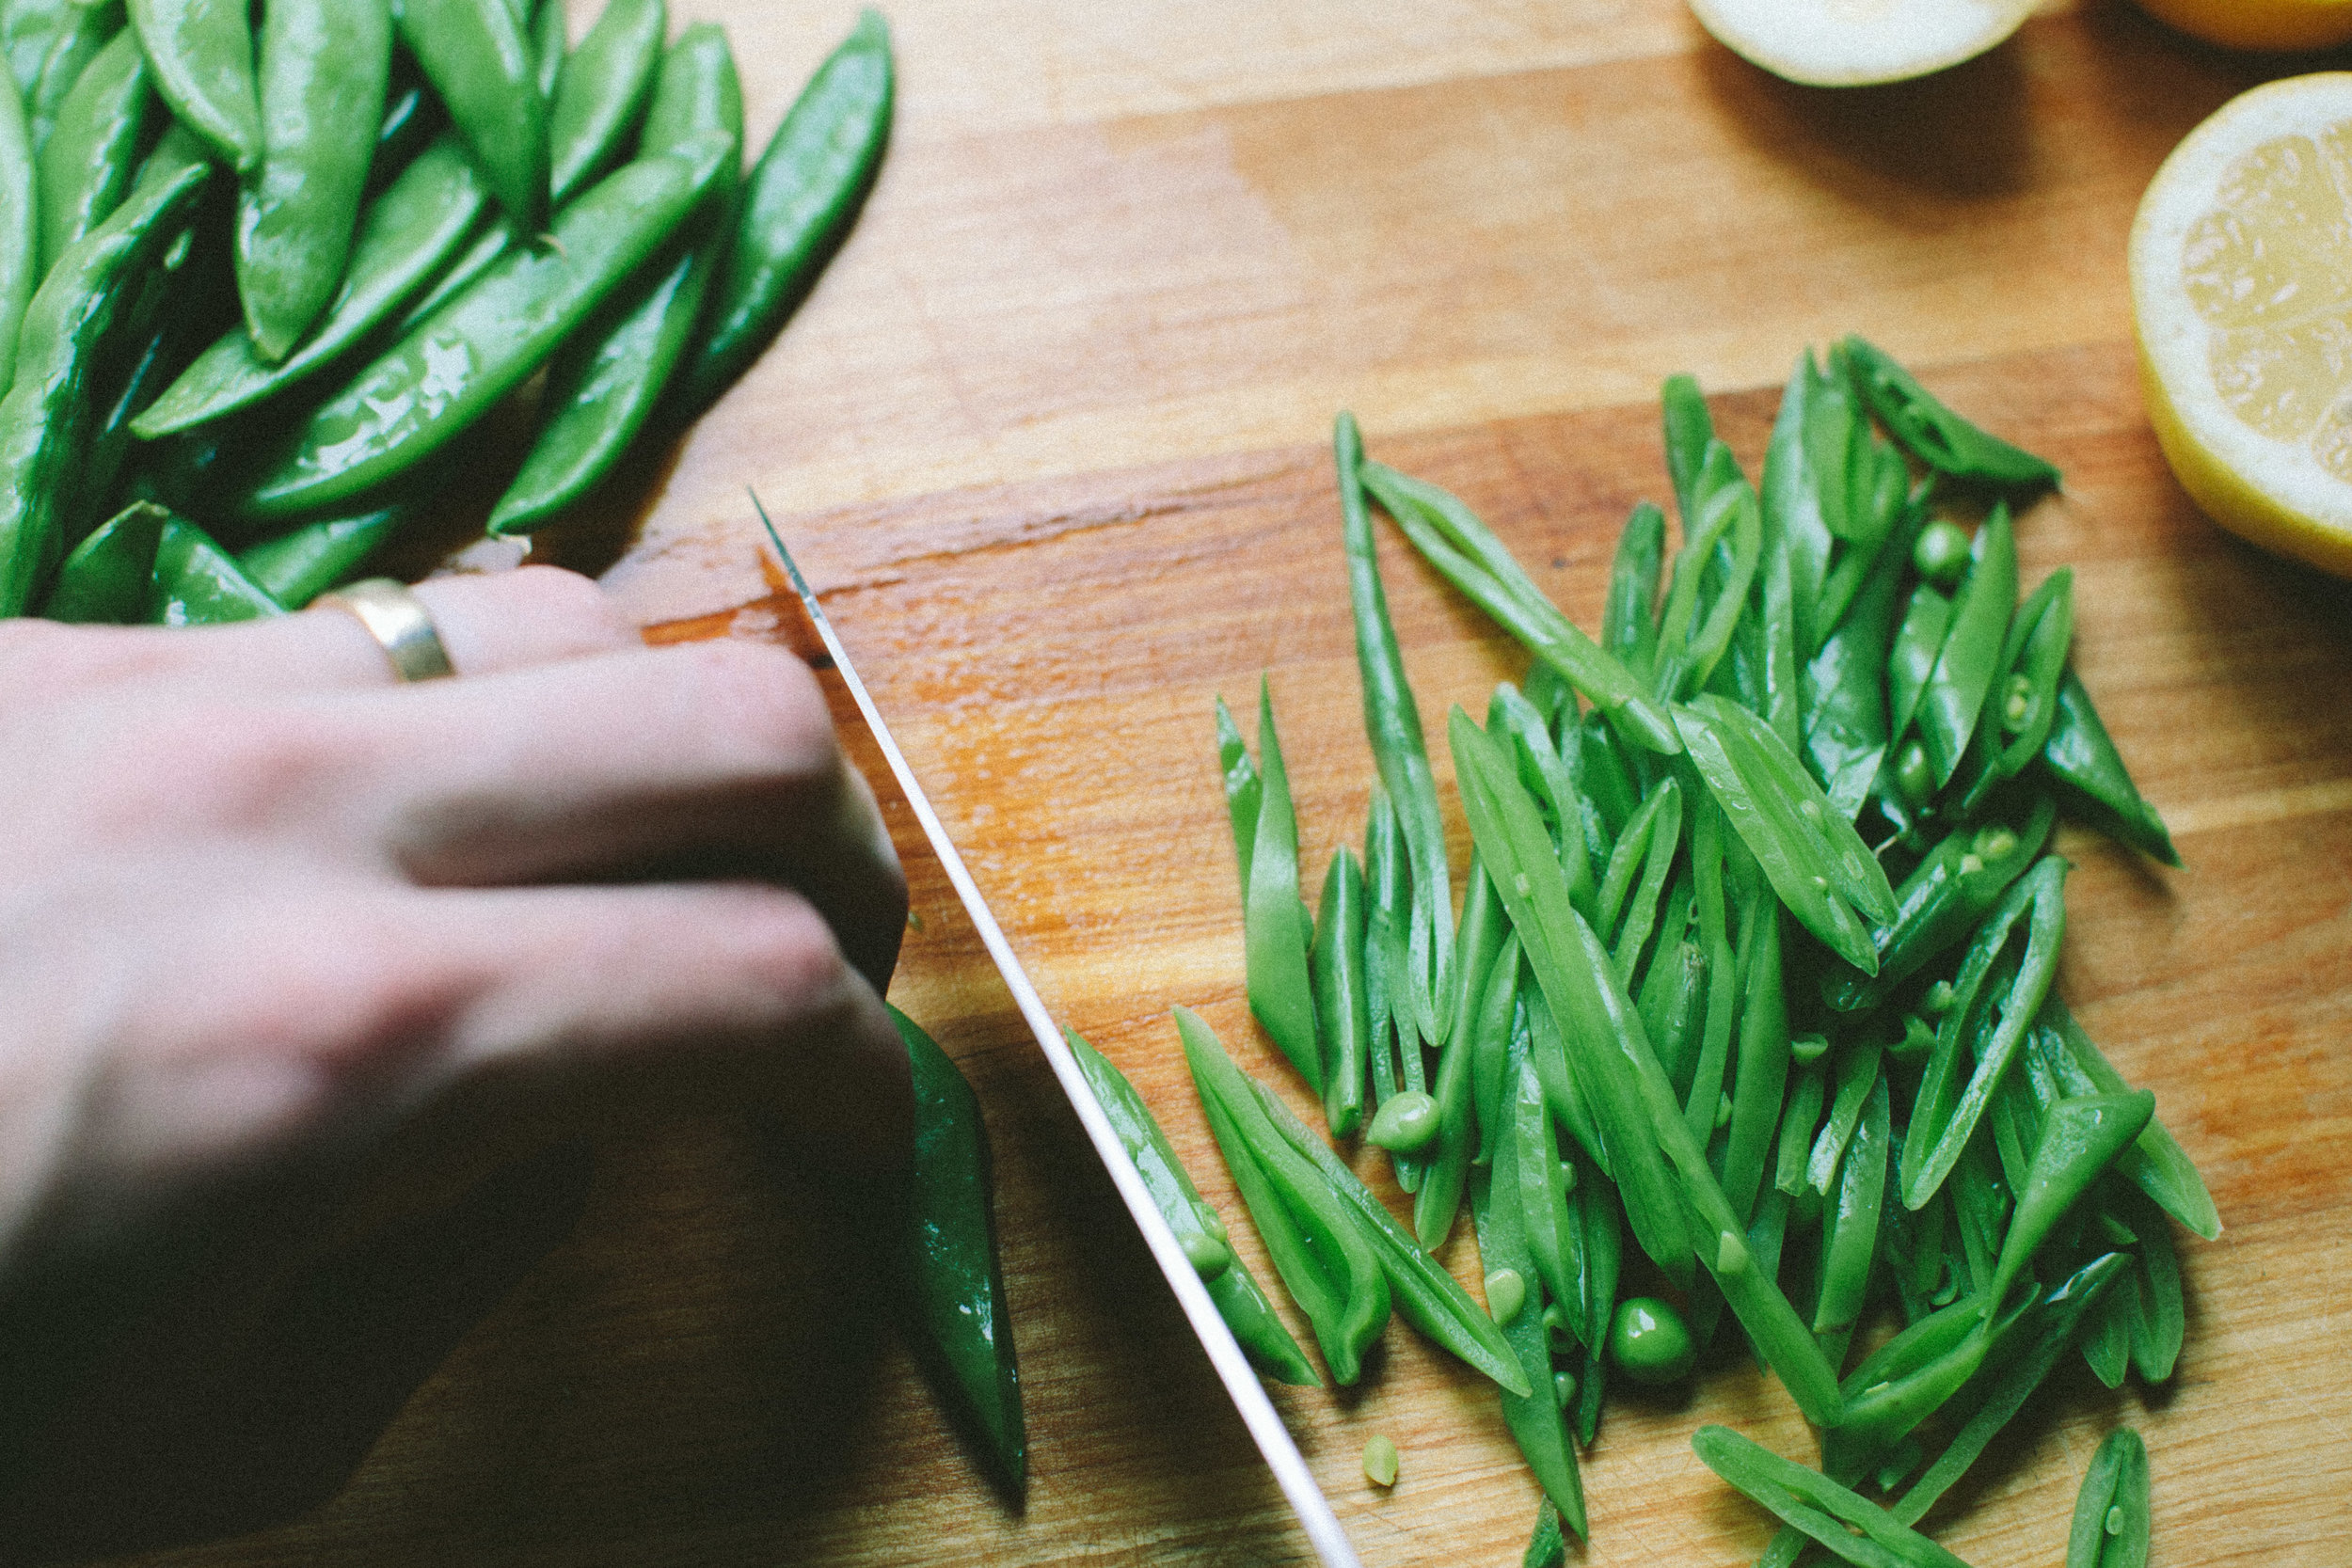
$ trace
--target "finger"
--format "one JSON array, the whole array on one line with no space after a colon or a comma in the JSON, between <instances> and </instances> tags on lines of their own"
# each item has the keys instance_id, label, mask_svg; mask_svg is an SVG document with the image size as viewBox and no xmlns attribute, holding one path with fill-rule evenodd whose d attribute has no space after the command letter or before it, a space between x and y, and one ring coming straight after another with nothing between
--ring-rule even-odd
<instances>
[{"instance_id":1,"label":"finger","mask_svg":"<svg viewBox=\"0 0 2352 1568\"><path fill-rule=\"evenodd\" d=\"M823 913L853 963L878 990L885 985L905 924L905 882L869 787L842 754L816 678L790 654L762 643L721 641L616 654L373 699L349 721L368 736L366 769L347 786L355 807L369 812L389 852L412 879L434 885L485 885L590 878L738 876L769 879L801 890Z\"/></svg>"},{"instance_id":2,"label":"finger","mask_svg":"<svg viewBox=\"0 0 2352 1568\"><path fill-rule=\"evenodd\" d=\"M24 634L8 654L12 672L23 672L30 659L50 689L141 680L170 680L228 685L246 693L390 686L396 678L383 648L355 615L330 604L296 614L203 627L44 627ZM412 589L433 619L453 668L459 675L490 673L640 645L641 638L604 592L587 578L553 567L529 566L507 572L438 578Z\"/></svg>"},{"instance_id":3,"label":"finger","mask_svg":"<svg viewBox=\"0 0 2352 1568\"><path fill-rule=\"evenodd\" d=\"M845 960L815 909L787 890L743 884L478 890L394 888L358 882L230 902L167 955L174 979L146 987L113 1034L120 1041L89 1093L68 1176L98 1202L117 1191L169 1191L249 1164L371 1148L399 1124L425 1117L438 1130L410 1149L426 1198L443 1197L497 1164L585 1132L673 1114L748 1105L771 1109L818 1158L863 1170L903 1164L912 1117L906 1052L875 993ZM254 954L271 954L267 985L254 985Z\"/></svg>"}]
</instances>

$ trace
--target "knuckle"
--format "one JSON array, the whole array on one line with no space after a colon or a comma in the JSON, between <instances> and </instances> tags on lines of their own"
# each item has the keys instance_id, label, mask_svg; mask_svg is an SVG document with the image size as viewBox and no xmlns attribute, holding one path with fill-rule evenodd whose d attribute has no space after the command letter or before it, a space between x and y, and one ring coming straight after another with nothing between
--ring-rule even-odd
<instances>
[{"instance_id":1,"label":"knuckle","mask_svg":"<svg viewBox=\"0 0 2352 1568\"><path fill-rule=\"evenodd\" d=\"M278 820L321 801L346 747L320 712L304 706L265 706L200 703L151 715L136 736L122 736L120 765L97 769L124 829L195 823L228 832L247 829ZM156 758L172 758L168 768L156 768Z\"/></svg>"},{"instance_id":2,"label":"knuckle","mask_svg":"<svg viewBox=\"0 0 2352 1568\"><path fill-rule=\"evenodd\" d=\"M526 565L484 580L485 606L495 615L526 621L560 641L569 652L592 652L636 645L640 636L598 583L580 574L549 565Z\"/></svg>"}]
</instances>

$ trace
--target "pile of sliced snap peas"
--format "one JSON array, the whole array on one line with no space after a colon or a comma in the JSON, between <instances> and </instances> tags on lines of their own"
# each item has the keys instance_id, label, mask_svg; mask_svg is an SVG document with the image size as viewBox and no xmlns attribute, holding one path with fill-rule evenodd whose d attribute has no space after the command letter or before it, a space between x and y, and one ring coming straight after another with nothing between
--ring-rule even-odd
<instances>
[{"instance_id":1,"label":"pile of sliced snap peas","mask_svg":"<svg viewBox=\"0 0 2352 1568\"><path fill-rule=\"evenodd\" d=\"M1262 687L1256 758L1221 702L1216 719L1241 883L1250 1008L1322 1104L1330 1135L1383 1148L1415 1211L1409 1237L1342 1161L1178 1008L1179 1032L1216 1138L1260 1233L1339 1382L1351 1381L1397 1290L1471 1211L1501 1367L1454 1322L1431 1331L1499 1384L1503 1416L1546 1495L1527 1560L1555 1563L1586 1523L1575 1447L1593 1440L1609 1375L1667 1382L1743 1340L1820 1433L1820 1467L1799 1466L1718 1427L1693 1440L1701 1459L1787 1522L1762 1561L1782 1568L1816 1550L1872 1565L1956 1562L1915 1527L2069 1352L2108 1385L2169 1378L2185 1332L2173 1223L2211 1239L2220 1219L2188 1158L2054 995L2067 863L2046 847L2065 816L2172 865L2179 860L2071 670L2072 574L2061 568L2021 599L2011 512L2058 482L2056 469L1954 415L1884 354L1853 337L1798 362L1753 485L1687 376L1664 387L1665 450L1683 537L1669 562L1664 512L1638 506L1621 536L1599 637L1573 626L1458 498L1364 458L1353 419L1340 417L1335 448L1367 731L1377 769L1362 860L1341 848L1311 914L1299 895L1298 834L1270 697ZM1472 847L1457 921L1434 774L1382 592L1371 525L1376 503L1425 560L1535 656L1525 685L1498 688L1482 726L1456 707L1446 729ZM2070 1564L2145 1560L2146 1454L2120 1433L2086 1481ZM1257 1306L1231 1321L1262 1369L1295 1381L1303 1360L1278 1319Z\"/></svg>"},{"instance_id":2,"label":"pile of sliced snap peas","mask_svg":"<svg viewBox=\"0 0 2352 1568\"><path fill-rule=\"evenodd\" d=\"M520 535L555 521L613 477L630 452L674 438L765 349L849 228L877 168L891 121L894 76L887 25L870 10L817 72L747 175L738 71L721 29L699 23L668 40L664 0L610 0L574 50L557 0L0 0L0 615L180 624L276 614L357 575L403 527L465 486L495 499L489 531ZM520 395L532 435L519 451L488 434L484 416Z\"/></svg>"}]
</instances>

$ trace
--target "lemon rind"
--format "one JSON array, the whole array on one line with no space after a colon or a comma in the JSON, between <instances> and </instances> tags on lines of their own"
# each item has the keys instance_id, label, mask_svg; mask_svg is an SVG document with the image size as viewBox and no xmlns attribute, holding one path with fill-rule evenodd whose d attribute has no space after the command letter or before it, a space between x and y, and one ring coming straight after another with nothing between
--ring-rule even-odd
<instances>
[{"instance_id":1,"label":"lemon rind","mask_svg":"<svg viewBox=\"0 0 2352 1568\"><path fill-rule=\"evenodd\" d=\"M1913 78L1947 69L1990 50L2010 37L2031 12L2035 0L1857 0L1842 7L1830 0L1688 0L1697 20L1717 40L1760 68L1801 85L1829 87L1867 86Z\"/></svg>"}]
</instances>

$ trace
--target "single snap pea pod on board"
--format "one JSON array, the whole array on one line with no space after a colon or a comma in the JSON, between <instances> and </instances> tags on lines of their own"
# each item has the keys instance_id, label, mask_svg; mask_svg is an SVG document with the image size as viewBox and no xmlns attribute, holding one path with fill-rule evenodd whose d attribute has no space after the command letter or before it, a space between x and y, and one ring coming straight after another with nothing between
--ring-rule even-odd
<instances>
[{"instance_id":1,"label":"single snap pea pod on board","mask_svg":"<svg viewBox=\"0 0 2352 1568\"><path fill-rule=\"evenodd\" d=\"M103 0L97 4L70 6L65 26L53 37L36 80L23 90L28 141L37 155L51 135L64 102L90 61L124 29L122 0Z\"/></svg>"},{"instance_id":2,"label":"single snap pea pod on board","mask_svg":"<svg viewBox=\"0 0 2352 1568\"><path fill-rule=\"evenodd\" d=\"M162 531L170 515L167 508L148 502L135 502L93 531L67 556L40 612L47 619L72 624L135 624L146 620Z\"/></svg>"},{"instance_id":3,"label":"single snap pea pod on board","mask_svg":"<svg viewBox=\"0 0 2352 1568\"><path fill-rule=\"evenodd\" d=\"M182 244L211 171L199 162L151 167L114 214L58 260L27 307L20 337L16 374L0 408L0 616L24 614L40 581L64 552L60 509L69 483L103 411L95 404L87 376L155 272Z\"/></svg>"},{"instance_id":4,"label":"single snap pea pod on board","mask_svg":"<svg viewBox=\"0 0 2352 1568\"><path fill-rule=\"evenodd\" d=\"M1955 413L1931 395L1893 358L1857 336L1849 336L1833 350L1833 360L1907 450L1938 471L1961 478L2016 487L2056 485L2060 472L2046 461L1989 435Z\"/></svg>"},{"instance_id":5,"label":"single snap pea pod on board","mask_svg":"<svg viewBox=\"0 0 2352 1568\"><path fill-rule=\"evenodd\" d=\"M797 99L747 179L731 242L713 287L698 340L680 370L675 420L681 426L699 415L742 374L773 339L849 230L879 166L892 120L895 77L888 26L880 13L868 8Z\"/></svg>"},{"instance_id":6,"label":"single snap pea pod on board","mask_svg":"<svg viewBox=\"0 0 2352 1568\"><path fill-rule=\"evenodd\" d=\"M38 279L37 176L20 96L13 81L0 82L0 390L5 390L12 377L19 327Z\"/></svg>"},{"instance_id":7,"label":"single snap pea pod on board","mask_svg":"<svg viewBox=\"0 0 2352 1568\"><path fill-rule=\"evenodd\" d=\"M714 135L626 166L579 198L557 218L551 243L509 252L319 407L288 438L241 509L249 519L283 517L321 511L366 492L426 458L535 371L663 241L694 207L733 146Z\"/></svg>"},{"instance_id":8,"label":"single snap pea pod on board","mask_svg":"<svg viewBox=\"0 0 2352 1568\"><path fill-rule=\"evenodd\" d=\"M1155 1117L1122 1072L1073 1031L1064 1029L1074 1056L1162 1213L1201 1275L1212 1299L1244 1352L1262 1373L1291 1385L1321 1386L1322 1381L1248 1266L1232 1251L1221 1219L1200 1193Z\"/></svg>"},{"instance_id":9,"label":"single snap pea pod on board","mask_svg":"<svg viewBox=\"0 0 2352 1568\"><path fill-rule=\"evenodd\" d=\"M2139 1434L2130 1427L2118 1427L2100 1444L2087 1471L2071 1521L2066 1568L2145 1568L2149 1554L2151 1529L2150 1481L2146 1448Z\"/></svg>"},{"instance_id":10,"label":"single snap pea pod on board","mask_svg":"<svg viewBox=\"0 0 2352 1568\"><path fill-rule=\"evenodd\" d=\"M510 0L403 0L399 20L401 36L448 108L453 122L470 150L497 200L522 232L536 234L547 220L548 184L548 104L535 77L534 52Z\"/></svg>"},{"instance_id":11,"label":"single snap pea pod on board","mask_svg":"<svg viewBox=\"0 0 2352 1568\"><path fill-rule=\"evenodd\" d=\"M437 139L370 202L360 218L340 293L310 338L278 363L267 361L244 327L234 328L209 346L167 391L133 422L135 433L149 441L209 422L250 406L329 365L365 340L444 268L471 231L487 199L487 189L453 133Z\"/></svg>"},{"instance_id":12,"label":"single snap pea pod on board","mask_svg":"<svg viewBox=\"0 0 2352 1568\"><path fill-rule=\"evenodd\" d=\"M128 0L128 14L151 71L157 90L183 124L241 175L250 174L259 165L264 151L254 65L254 40L246 0Z\"/></svg>"},{"instance_id":13,"label":"single snap pea pod on board","mask_svg":"<svg viewBox=\"0 0 2352 1568\"><path fill-rule=\"evenodd\" d=\"M40 269L44 276L65 250L91 230L119 206L136 171L149 108L153 100L145 61L135 37L126 30L91 60L60 107L58 119L39 158Z\"/></svg>"},{"instance_id":14,"label":"single snap pea pod on board","mask_svg":"<svg viewBox=\"0 0 2352 1568\"><path fill-rule=\"evenodd\" d=\"M356 578L366 563L419 510L410 503L344 517L337 517L306 524L287 533L248 547L238 555L238 564L247 577L292 610L301 609L320 594Z\"/></svg>"},{"instance_id":15,"label":"single snap pea pod on board","mask_svg":"<svg viewBox=\"0 0 2352 1568\"><path fill-rule=\"evenodd\" d=\"M156 550L151 593L145 618L152 624L170 626L215 625L284 614L286 608L245 573L238 562L204 531L183 518L172 515L164 523Z\"/></svg>"},{"instance_id":16,"label":"single snap pea pod on board","mask_svg":"<svg viewBox=\"0 0 2352 1568\"><path fill-rule=\"evenodd\" d=\"M914 1105L914 1148L907 1167L905 1207L892 1258L910 1348L957 1424L972 1435L993 1481L1017 1499L1026 1488L1025 1439L1019 1375L993 1221L990 1149L978 1101L955 1062L913 1021L893 1006L889 1013L909 1053Z\"/></svg>"},{"instance_id":17,"label":"single snap pea pod on board","mask_svg":"<svg viewBox=\"0 0 2352 1568\"><path fill-rule=\"evenodd\" d=\"M2139 793L2087 691L2070 667L2058 681L2051 730L2039 757L2039 771L2058 786L2064 812L2170 866L2183 863L2160 817Z\"/></svg>"},{"instance_id":18,"label":"single snap pea pod on board","mask_svg":"<svg viewBox=\"0 0 2352 1568\"><path fill-rule=\"evenodd\" d=\"M386 0L269 0L260 32L259 78L263 150L259 174L244 191L237 227L236 278L248 334L265 360L280 361L328 308L342 283L383 119L391 53L392 25Z\"/></svg>"},{"instance_id":19,"label":"single snap pea pod on board","mask_svg":"<svg viewBox=\"0 0 2352 1568\"><path fill-rule=\"evenodd\" d=\"M661 59L666 15L663 0L610 0L576 49L564 57L548 110L550 201L559 208L615 156L644 110ZM548 0L548 9L560 16L561 4Z\"/></svg>"}]
</instances>

